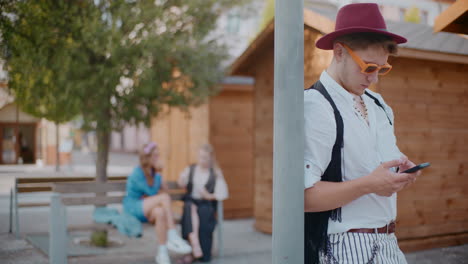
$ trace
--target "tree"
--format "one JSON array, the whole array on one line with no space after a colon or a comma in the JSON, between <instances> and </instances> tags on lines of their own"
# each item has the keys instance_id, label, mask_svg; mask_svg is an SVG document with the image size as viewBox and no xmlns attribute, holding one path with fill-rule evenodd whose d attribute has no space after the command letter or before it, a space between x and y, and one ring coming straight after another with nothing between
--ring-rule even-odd
<instances>
[{"instance_id":1,"label":"tree","mask_svg":"<svg viewBox=\"0 0 468 264\"><path fill-rule=\"evenodd\" d=\"M87 1L43 0L34 5L17 0L14 4L17 18L21 19L2 18L1 22L6 25L0 30L11 29L11 33L3 35L2 43L9 49L13 49L12 35L24 42L32 42L34 46L53 49L48 37L30 38L36 33L13 30L23 23L30 25L35 24L37 32L54 32L58 43L62 43L57 50L66 61L53 66L44 64L45 69L56 67L61 68L54 77L66 81L67 89L56 92L70 100L78 99L85 128L96 130L98 146L96 172L98 180L104 181L107 176L107 167L110 133L114 129L118 129L127 123L134 124L142 122L148 125L152 117L160 113L163 105L176 106L186 110L188 106L202 103L206 97L215 93L219 82L223 75L220 63L227 57L225 49L211 32L215 27L218 16L227 9L232 7L235 1L225 0L144 0L101 0ZM23 90L24 82L13 82L9 85L16 94ZM29 72L34 72L36 68L33 61L26 64ZM31 20L37 14L42 14L45 19L41 21ZM30 92L35 96L41 93L36 85ZM9 64L17 54L17 53L13 53L6 59ZM40 51L33 55L46 61ZM2 22L8 19L12 24ZM20 50L27 44L18 46Z\"/></svg>"},{"instance_id":2,"label":"tree","mask_svg":"<svg viewBox=\"0 0 468 264\"><path fill-rule=\"evenodd\" d=\"M66 37L67 32L62 31L69 22L61 17L64 13L58 14L59 9L46 3L33 2L33 3L1 1L0 28L3 39L2 43L8 64L9 77L9 87L13 90L17 104L25 111L35 116L53 121L56 125L56 171L60 166L59 149L59 124L68 121L78 114L80 102L71 96L73 91L68 81L61 73L68 68L71 59L66 52L71 43ZM44 31L44 25L49 25L49 31ZM68 10L61 5L63 11Z\"/></svg>"}]
</instances>

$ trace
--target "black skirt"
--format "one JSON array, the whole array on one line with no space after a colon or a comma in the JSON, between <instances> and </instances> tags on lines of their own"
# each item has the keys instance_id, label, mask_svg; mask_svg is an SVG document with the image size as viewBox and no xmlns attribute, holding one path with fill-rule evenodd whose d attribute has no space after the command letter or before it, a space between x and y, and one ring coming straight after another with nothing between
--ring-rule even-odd
<instances>
[{"instance_id":1,"label":"black skirt","mask_svg":"<svg viewBox=\"0 0 468 264\"><path fill-rule=\"evenodd\" d=\"M191 205L194 204L197 206L197 211L199 218L199 230L198 235L200 242L201 248L203 253L203 257L199 260L204 262L211 260L211 254L213 238L213 234L216 224L216 217L215 217L217 205L216 201L201 200L189 198L184 198L184 204L183 213L181 222L182 230L182 235L184 239L188 240L188 235L192 232Z\"/></svg>"}]
</instances>

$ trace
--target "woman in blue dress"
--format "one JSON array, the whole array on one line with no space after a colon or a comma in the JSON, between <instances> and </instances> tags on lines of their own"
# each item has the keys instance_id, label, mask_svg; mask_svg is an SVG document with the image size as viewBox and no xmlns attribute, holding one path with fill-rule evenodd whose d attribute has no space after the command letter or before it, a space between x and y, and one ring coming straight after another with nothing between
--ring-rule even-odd
<instances>
[{"instance_id":1,"label":"woman in blue dress","mask_svg":"<svg viewBox=\"0 0 468 264\"><path fill-rule=\"evenodd\" d=\"M161 167L159 164L159 149L156 143L151 142L143 146L139 156L140 160L140 165L136 167L127 179L126 192L126 196L123 201L123 205L125 212L134 216L143 222L153 223L155 228L156 235L159 241L159 247L155 259L156 263L161 264L170 264L170 260L168 250L172 251L178 254L187 254L191 252L191 246L184 240L179 235L176 230L171 208L171 197L166 193L160 191L166 187L159 172Z\"/></svg>"}]
</instances>

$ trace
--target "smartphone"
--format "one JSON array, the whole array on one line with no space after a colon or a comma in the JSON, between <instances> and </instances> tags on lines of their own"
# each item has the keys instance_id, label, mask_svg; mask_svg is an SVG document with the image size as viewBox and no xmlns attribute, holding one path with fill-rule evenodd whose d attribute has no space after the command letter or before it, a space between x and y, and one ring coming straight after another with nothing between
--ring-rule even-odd
<instances>
[{"instance_id":1,"label":"smartphone","mask_svg":"<svg viewBox=\"0 0 468 264\"><path fill-rule=\"evenodd\" d=\"M424 163L423 163L415 166L402 172L403 173L413 173L418 171L422 169L430 166L430 163L428 162Z\"/></svg>"}]
</instances>

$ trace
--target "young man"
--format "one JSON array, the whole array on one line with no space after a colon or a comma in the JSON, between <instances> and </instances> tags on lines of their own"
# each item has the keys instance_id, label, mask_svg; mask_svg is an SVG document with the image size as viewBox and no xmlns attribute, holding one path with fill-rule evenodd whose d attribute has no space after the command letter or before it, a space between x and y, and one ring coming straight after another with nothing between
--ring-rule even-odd
<instances>
[{"instance_id":1,"label":"young man","mask_svg":"<svg viewBox=\"0 0 468 264\"><path fill-rule=\"evenodd\" d=\"M316 44L319 49L333 50L333 59L330 66L322 74L319 81L312 87L304 92L305 142L305 249L305 263L406 263L405 257L399 248L395 237L396 201L396 193L415 181L420 172L410 174L399 173L415 165L401 153L396 144L393 125L393 112L380 95L367 89L371 84L377 82L379 77L389 73L392 67L387 63L388 55L396 53L398 44L406 42L405 38L388 32L382 16L376 4L350 4L340 9L337 16L335 31L322 37Z\"/></svg>"}]
</instances>

